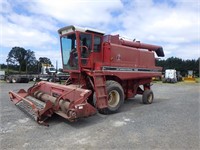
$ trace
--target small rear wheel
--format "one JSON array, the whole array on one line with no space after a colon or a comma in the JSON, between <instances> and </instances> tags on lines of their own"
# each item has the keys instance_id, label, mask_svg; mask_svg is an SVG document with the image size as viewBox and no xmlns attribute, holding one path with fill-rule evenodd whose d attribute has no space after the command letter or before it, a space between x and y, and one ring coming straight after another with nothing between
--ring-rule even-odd
<instances>
[{"instance_id":1,"label":"small rear wheel","mask_svg":"<svg viewBox=\"0 0 200 150\"><path fill-rule=\"evenodd\" d=\"M153 91L149 89L148 89L144 91L142 96L142 100L144 104L151 104L152 103L154 98Z\"/></svg>"}]
</instances>

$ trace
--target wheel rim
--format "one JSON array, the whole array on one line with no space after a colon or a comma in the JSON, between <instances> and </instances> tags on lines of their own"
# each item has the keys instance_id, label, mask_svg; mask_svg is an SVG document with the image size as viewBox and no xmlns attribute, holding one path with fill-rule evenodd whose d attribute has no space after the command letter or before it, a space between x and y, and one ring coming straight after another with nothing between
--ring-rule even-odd
<instances>
[{"instance_id":1,"label":"wheel rim","mask_svg":"<svg viewBox=\"0 0 200 150\"><path fill-rule=\"evenodd\" d=\"M118 104L120 100L120 96L118 92L116 90L112 90L112 92L111 90L108 96L108 105L111 107L116 107Z\"/></svg>"},{"instance_id":2,"label":"wheel rim","mask_svg":"<svg viewBox=\"0 0 200 150\"><path fill-rule=\"evenodd\" d=\"M150 104L153 100L153 94L150 94L148 97L148 101Z\"/></svg>"},{"instance_id":3,"label":"wheel rim","mask_svg":"<svg viewBox=\"0 0 200 150\"><path fill-rule=\"evenodd\" d=\"M13 78L12 81L14 83L16 83L16 79Z\"/></svg>"}]
</instances>

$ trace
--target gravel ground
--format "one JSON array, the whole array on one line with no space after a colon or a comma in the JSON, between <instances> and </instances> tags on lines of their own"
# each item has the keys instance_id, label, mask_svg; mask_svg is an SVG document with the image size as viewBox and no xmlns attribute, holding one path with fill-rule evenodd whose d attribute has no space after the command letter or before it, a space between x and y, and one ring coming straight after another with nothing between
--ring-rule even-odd
<instances>
[{"instance_id":1,"label":"gravel ground","mask_svg":"<svg viewBox=\"0 0 200 150\"><path fill-rule=\"evenodd\" d=\"M139 149L143 150L152 149L184 149L186 150L191 149L193 150L200 149L200 130L199 121L200 117L199 106L199 99L200 87L198 83L194 84L186 83L169 84L155 83L152 87L155 96L154 103L150 105L145 105L141 103L141 96L137 96L134 98L125 102L120 112L112 115L102 115L98 114L89 118L81 119L77 122L71 123L64 119L56 115L48 120L49 127L39 125L27 116L21 111L9 100L8 91L23 88L27 89L32 84L14 84L0 83L0 109L1 113L0 134L1 150L18 149L22 150L25 149L43 149L51 150L60 149L75 149L120 149Z\"/></svg>"}]
</instances>

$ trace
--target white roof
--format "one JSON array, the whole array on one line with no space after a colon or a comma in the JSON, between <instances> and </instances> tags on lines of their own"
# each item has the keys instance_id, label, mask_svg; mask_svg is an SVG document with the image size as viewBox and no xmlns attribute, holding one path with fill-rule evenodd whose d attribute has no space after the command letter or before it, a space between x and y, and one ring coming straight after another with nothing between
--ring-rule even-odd
<instances>
[{"instance_id":1,"label":"white roof","mask_svg":"<svg viewBox=\"0 0 200 150\"><path fill-rule=\"evenodd\" d=\"M105 32L95 29L85 27L81 27L72 25L71 26L67 26L60 29L58 31L59 34L65 34L69 32L75 31L86 32L93 32L101 34L105 34Z\"/></svg>"}]
</instances>

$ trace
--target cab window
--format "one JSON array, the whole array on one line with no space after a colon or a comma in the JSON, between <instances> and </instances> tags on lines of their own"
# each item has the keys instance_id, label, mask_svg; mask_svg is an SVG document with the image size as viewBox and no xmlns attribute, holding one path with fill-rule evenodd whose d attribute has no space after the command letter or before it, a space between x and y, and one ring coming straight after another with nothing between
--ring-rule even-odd
<instances>
[{"instance_id":1,"label":"cab window","mask_svg":"<svg viewBox=\"0 0 200 150\"><path fill-rule=\"evenodd\" d=\"M80 39L78 40L80 40L80 44L81 58L81 63L82 65L86 65L88 62L87 58L88 58L92 49L92 35L90 34L81 33L80 35Z\"/></svg>"},{"instance_id":2,"label":"cab window","mask_svg":"<svg viewBox=\"0 0 200 150\"><path fill-rule=\"evenodd\" d=\"M94 52L100 52L101 48L101 37L97 36L94 36Z\"/></svg>"},{"instance_id":3,"label":"cab window","mask_svg":"<svg viewBox=\"0 0 200 150\"><path fill-rule=\"evenodd\" d=\"M87 50L89 53L91 51L92 47L92 35L90 34L85 34L81 33L80 36L80 40L81 48Z\"/></svg>"}]
</instances>

